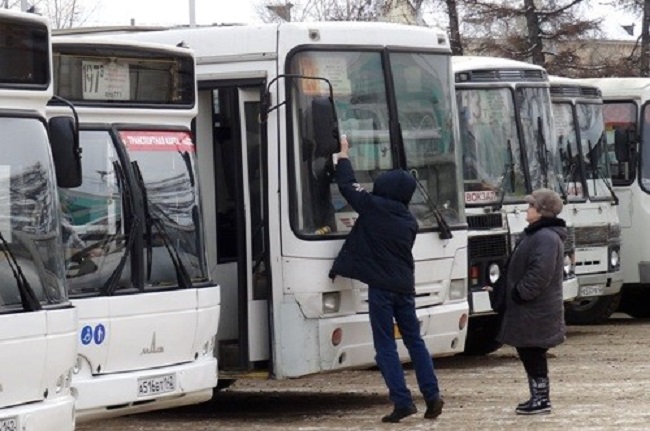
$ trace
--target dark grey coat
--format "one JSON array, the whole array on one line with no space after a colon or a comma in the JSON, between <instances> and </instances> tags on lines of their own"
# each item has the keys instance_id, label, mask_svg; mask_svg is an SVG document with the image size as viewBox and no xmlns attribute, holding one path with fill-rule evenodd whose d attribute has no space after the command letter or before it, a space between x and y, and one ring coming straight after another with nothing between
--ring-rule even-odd
<instances>
[{"instance_id":1,"label":"dark grey coat","mask_svg":"<svg viewBox=\"0 0 650 431\"><path fill-rule=\"evenodd\" d=\"M524 236L511 257L507 275L507 303L498 337L499 342L515 347L531 347L550 348L561 344L565 338L565 328L562 285L563 281L564 243L567 233L564 220L556 218L543 218L525 228Z\"/></svg>"}]
</instances>

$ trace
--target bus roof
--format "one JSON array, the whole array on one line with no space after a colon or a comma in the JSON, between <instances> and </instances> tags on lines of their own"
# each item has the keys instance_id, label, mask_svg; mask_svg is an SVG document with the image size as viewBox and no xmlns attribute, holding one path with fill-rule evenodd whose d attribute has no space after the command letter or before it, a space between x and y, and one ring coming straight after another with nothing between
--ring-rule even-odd
<instances>
[{"instance_id":1,"label":"bus roof","mask_svg":"<svg viewBox=\"0 0 650 431\"><path fill-rule=\"evenodd\" d=\"M609 77L607 78L598 78L582 79L581 81L595 85L599 87L602 93L604 99L632 99L645 101L650 99L650 78L632 77Z\"/></svg>"},{"instance_id":2,"label":"bus roof","mask_svg":"<svg viewBox=\"0 0 650 431\"><path fill-rule=\"evenodd\" d=\"M111 38L146 41L171 44L186 43L195 51L198 63L204 63L215 57L231 57L232 61L238 60L245 61L247 55L264 53L269 60L275 58L270 54L282 51L283 47L294 47L299 45L324 46L339 45L408 48L437 49L450 53L449 39L443 30L390 23L368 22L310 22L304 23L260 24L229 26L218 26L187 28L174 28L162 31L151 31L111 35Z\"/></svg>"},{"instance_id":3,"label":"bus roof","mask_svg":"<svg viewBox=\"0 0 650 431\"><path fill-rule=\"evenodd\" d=\"M454 72L474 70L514 69L535 70L546 71L543 67L529 63L505 58L485 56L452 56L452 65Z\"/></svg>"},{"instance_id":4,"label":"bus roof","mask_svg":"<svg viewBox=\"0 0 650 431\"><path fill-rule=\"evenodd\" d=\"M555 100L564 99L575 99L579 98L583 101L596 102L602 101L601 92L599 88L595 84L584 81L553 75L549 75L551 97Z\"/></svg>"},{"instance_id":5,"label":"bus roof","mask_svg":"<svg viewBox=\"0 0 650 431\"><path fill-rule=\"evenodd\" d=\"M509 59L496 57L470 56L452 56L452 69L455 76L455 80L456 84L464 84L518 82L548 82L548 76L546 71L543 67L528 63Z\"/></svg>"}]
</instances>

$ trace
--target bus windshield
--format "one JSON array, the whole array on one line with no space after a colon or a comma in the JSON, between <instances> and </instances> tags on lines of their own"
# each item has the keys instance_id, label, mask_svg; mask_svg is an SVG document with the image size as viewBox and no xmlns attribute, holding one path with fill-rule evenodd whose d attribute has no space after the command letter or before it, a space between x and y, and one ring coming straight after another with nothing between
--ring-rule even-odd
<instances>
[{"instance_id":1,"label":"bus windshield","mask_svg":"<svg viewBox=\"0 0 650 431\"><path fill-rule=\"evenodd\" d=\"M632 143L636 141L637 127L637 107L636 103L629 101L622 101L620 102L606 102L603 106L603 113L605 124L606 139L608 147L608 159L610 163L611 173L614 185L629 185L635 179L635 164L632 155ZM629 136L632 142L627 142L627 139L619 139L619 143L617 146L617 134L622 138Z\"/></svg>"},{"instance_id":2,"label":"bus windshield","mask_svg":"<svg viewBox=\"0 0 650 431\"><path fill-rule=\"evenodd\" d=\"M456 90L461 132L464 188L466 205L494 203L503 196L504 201L521 200L526 193L525 177L521 162L519 139L517 132L513 92L508 88L460 89Z\"/></svg>"},{"instance_id":3,"label":"bus windshield","mask_svg":"<svg viewBox=\"0 0 650 431\"><path fill-rule=\"evenodd\" d=\"M604 130L604 122L602 112L602 105L598 104L592 104L580 103L576 105L577 115L580 131L581 146L584 157L584 164L588 190L590 198L604 198L611 199L612 196L608 186L610 179L610 174Z\"/></svg>"},{"instance_id":4,"label":"bus windshield","mask_svg":"<svg viewBox=\"0 0 650 431\"><path fill-rule=\"evenodd\" d=\"M67 296L63 282L64 276L63 262L60 257L59 210L54 199L56 192L53 167L50 160L47 130L43 122L35 118L0 117L0 128L2 132L2 140L11 151L4 151L0 157L0 230L3 240L0 246L6 252L0 253L0 303L7 308L21 308L21 299L17 285L18 281L11 268L8 259L14 258L39 301L44 305L61 303L67 301Z\"/></svg>"},{"instance_id":5,"label":"bus windshield","mask_svg":"<svg viewBox=\"0 0 650 431\"><path fill-rule=\"evenodd\" d=\"M580 160L580 151L578 145L578 133L574 119L574 112L572 103L553 103L553 113L555 124L555 140L557 144L562 166L562 175L565 182L564 186L566 191L568 200L579 200L584 199L585 195L583 188L582 177L582 170Z\"/></svg>"},{"instance_id":6,"label":"bus windshield","mask_svg":"<svg viewBox=\"0 0 650 431\"><path fill-rule=\"evenodd\" d=\"M562 172L559 150L557 141L551 138L555 136L553 124L552 109L549 89L545 87L518 87L516 91L516 101L521 123L523 144L524 143L532 189L549 188L564 194Z\"/></svg>"},{"instance_id":7,"label":"bus windshield","mask_svg":"<svg viewBox=\"0 0 650 431\"><path fill-rule=\"evenodd\" d=\"M203 253L200 199L196 174L196 156L194 143L189 132L177 131L150 130L146 131L124 130L119 133L132 161L136 162L146 188L146 200L147 216L151 222L150 229L150 236L144 244L147 254L145 274L146 280L145 288L178 285L177 269L173 261L178 254L183 268L188 274L192 281L204 282L208 280Z\"/></svg>"},{"instance_id":8,"label":"bus windshield","mask_svg":"<svg viewBox=\"0 0 650 431\"><path fill-rule=\"evenodd\" d=\"M374 179L381 173L394 168L409 169L422 185L410 204L421 228L436 227L436 220L430 208L433 203L441 210L448 223L458 223L460 219L454 137L453 128L451 91L449 85L449 57L445 55L417 53L389 53L394 82L397 119L403 136L391 136L389 96L383 51L300 51L291 59L291 73L328 78L332 82L340 132L347 135L350 146L350 157L357 179L366 190L371 191ZM350 231L357 215L345 202L332 178L331 154L322 153L314 141L311 108L311 104L315 97L327 95L328 87L319 81L295 78L292 89L292 112L295 180L292 199L291 221L295 232L305 236L332 233L344 234ZM396 157L402 150L407 159L401 164Z\"/></svg>"}]
</instances>

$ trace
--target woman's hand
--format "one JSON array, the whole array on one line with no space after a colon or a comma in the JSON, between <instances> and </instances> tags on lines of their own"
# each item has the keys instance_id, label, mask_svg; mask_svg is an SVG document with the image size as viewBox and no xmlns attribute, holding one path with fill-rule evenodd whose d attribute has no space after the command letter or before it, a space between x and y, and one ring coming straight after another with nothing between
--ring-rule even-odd
<instances>
[{"instance_id":1,"label":"woman's hand","mask_svg":"<svg viewBox=\"0 0 650 431\"><path fill-rule=\"evenodd\" d=\"M349 144L347 140L346 134L342 134L340 137L340 151L338 154L338 158L348 158Z\"/></svg>"}]
</instances>

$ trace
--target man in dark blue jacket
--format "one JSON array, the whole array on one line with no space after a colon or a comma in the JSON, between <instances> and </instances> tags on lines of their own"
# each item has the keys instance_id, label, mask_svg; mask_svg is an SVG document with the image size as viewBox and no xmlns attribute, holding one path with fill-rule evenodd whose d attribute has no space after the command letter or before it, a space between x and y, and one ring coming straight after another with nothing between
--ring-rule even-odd
<instances>
[{"instance_id":1,"label":"man in dark blue jacket","mask_svg":"<svg viewBox=\"0 0 650 431\"><path fill-rule=\"evenodd\" d=\"M403 418L418 412L406 383L403 370L398 354L395 338L394 321L397 326L413 363L419 388L425 399L427 407L424 417L432 420L441 414L443 405L432 359L420 335L420 325L415 311L414 264L412 249L418 229L417 222L407 207L416 188L416 180L404 170L391 170L380 175L374 182L372 194L366 191L356 181L351 163L348 159L348 142L343 135L335 176L341 193L359 216L331 269L330 277L342 276L359 280L369 285L369 314L376 354L375 358L389 391L389 396L394 406L393 411L382 418L382 422L398 422Z\"/></svg>"}]
</instances>

